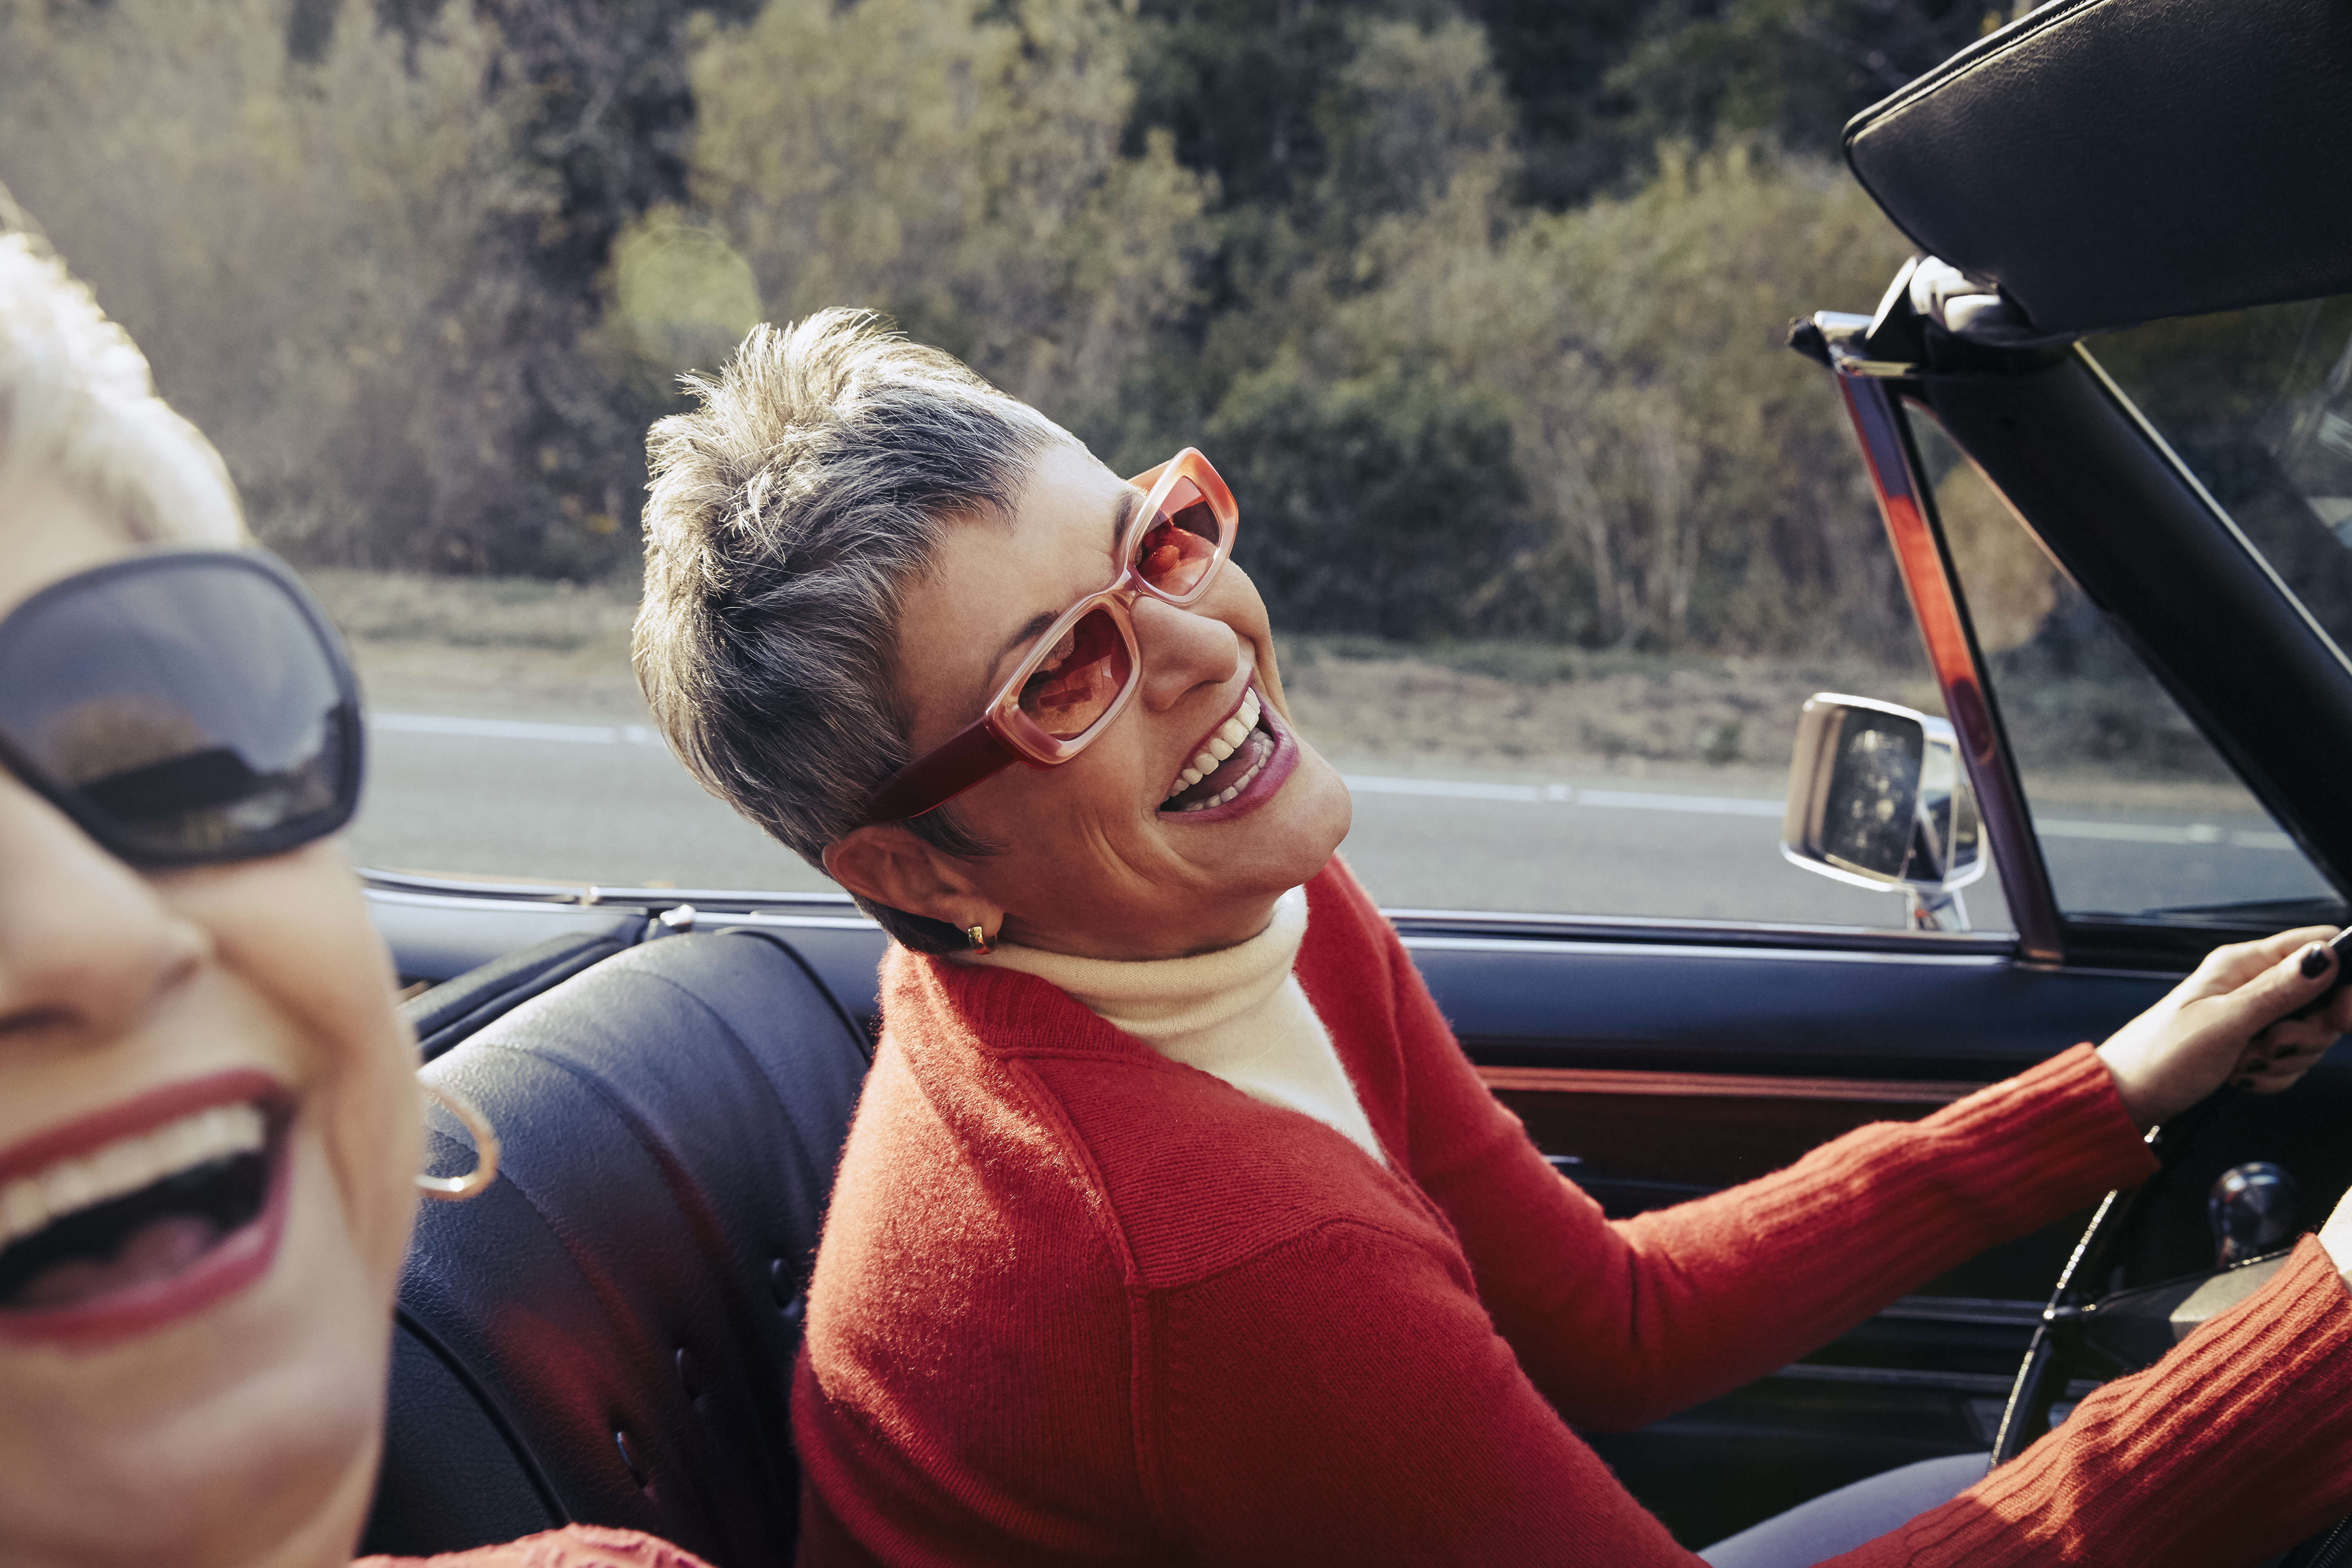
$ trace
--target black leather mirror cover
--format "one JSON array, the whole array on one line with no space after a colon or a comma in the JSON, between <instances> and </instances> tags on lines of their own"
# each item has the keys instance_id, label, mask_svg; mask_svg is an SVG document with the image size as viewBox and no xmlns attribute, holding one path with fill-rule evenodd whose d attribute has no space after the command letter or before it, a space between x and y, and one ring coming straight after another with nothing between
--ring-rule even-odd
<instances>
[{"instance_id":1,"label":"black leather mirror cover","mask_svg":"<svg viewBox=\"0 0 2352 1568\"><path fill-rule=\"evenodd\" d=\"M1923 249L1971 274L1995 279L2043 332L2080 331L2352 290L2352 6L2342 0L2059 0L1978 43L1848 123L1844 146L1853 172L1889 216Z\"/></svg>"}]
</instances>

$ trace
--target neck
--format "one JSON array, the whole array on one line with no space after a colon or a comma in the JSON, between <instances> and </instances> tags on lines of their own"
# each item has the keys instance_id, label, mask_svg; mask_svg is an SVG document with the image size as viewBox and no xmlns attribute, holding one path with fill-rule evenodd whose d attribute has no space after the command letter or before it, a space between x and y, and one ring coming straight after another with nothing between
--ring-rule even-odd
<instances>
[{"instance_id":1,"label":"neck","mask_svg":"<svg viewBox=\"0 0 2352 1568\"><path fill-rule=\"evenodd\" d=\"M1189 919L1181 926L1160 925L1144 929L1102 929L1032 921L1009 912L994 942L1067 956L1121 962L1144 962L1193 956L1237 946L1262 933L1272 921L1278 892L1225 907L1211 919Z\"/></svg>"}]
</instances>

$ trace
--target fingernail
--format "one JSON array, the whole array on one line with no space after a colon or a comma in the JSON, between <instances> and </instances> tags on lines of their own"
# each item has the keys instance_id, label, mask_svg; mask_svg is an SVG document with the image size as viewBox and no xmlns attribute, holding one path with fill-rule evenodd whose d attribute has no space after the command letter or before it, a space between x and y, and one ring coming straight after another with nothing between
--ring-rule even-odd
<instances>
[{"instance_id":1,"label":"fingernail","mask_svg":"<svg viewBox=\"0 0 2352 1568\"><path fill-rule=\"evenodd\" d=\"M2306 978L2316 978L2327 969L2332 960L2331 952L2326 944L2314 942L2305 950L2299 966L2301 974Z\"/></svg>"},{"instance_id":2,"label":"fingernail","mask_svg":"<svg viewBox=\"0 0 2352 1568\"><path fill-rule=\"evenodd\" d=\"M2296 1056L2302 1048L2298 1046L2287 1045L2280 1047L2275 1053L2275 1059L2282 1060Z\"/></svg>"}]
</instances>

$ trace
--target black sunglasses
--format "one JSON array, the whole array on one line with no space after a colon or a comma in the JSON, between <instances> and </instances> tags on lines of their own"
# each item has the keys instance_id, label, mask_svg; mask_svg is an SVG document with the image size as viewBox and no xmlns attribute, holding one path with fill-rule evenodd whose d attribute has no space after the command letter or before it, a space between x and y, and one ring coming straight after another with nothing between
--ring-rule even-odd
<instances>
[{"instance_id":1,"label":"black sunglasses","mask_svg":"<svg viewBox=\"0 0 2352 1568\"><path fill-rule=\"evenodd\" d=\"M36 593L0 621L0 766L68 816L101 846L131 865L166 867L231 861L282 852L340 829L356 810L362 772L362 728L358 684L326 618L289 571L266 552L173 549L145 552L64 579Z\"/></svg>"}]
</instances>

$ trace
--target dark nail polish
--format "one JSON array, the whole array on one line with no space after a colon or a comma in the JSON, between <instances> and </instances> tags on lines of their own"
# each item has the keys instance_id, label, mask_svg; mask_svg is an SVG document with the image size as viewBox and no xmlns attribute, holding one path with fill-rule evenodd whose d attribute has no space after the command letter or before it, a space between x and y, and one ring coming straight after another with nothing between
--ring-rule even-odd
<instances>
[{"instance_id":1,"label":"dark nail polish","mask_svg":"<svg viewBox=\"0 0 2352 1568\"><path fill-rule=\"evenodd\" d=\"M2332 960L2332 955L2326 944L2312 943L2304 952L2299 966L2301 974L2306 978L2315 978L2326 971Z\"/></svg>"}]
</instances>

